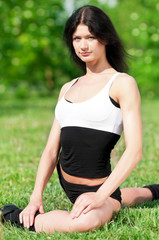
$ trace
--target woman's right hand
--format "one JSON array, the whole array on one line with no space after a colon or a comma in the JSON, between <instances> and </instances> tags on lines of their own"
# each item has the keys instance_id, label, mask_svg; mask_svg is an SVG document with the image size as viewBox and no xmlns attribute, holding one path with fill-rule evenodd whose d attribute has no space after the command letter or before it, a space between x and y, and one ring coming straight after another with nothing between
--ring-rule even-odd
<instances>
[{"instance_id":1,"label":"woman's right hand","mask_svg":"<svg viewBox=\"0 0 159 240\"><path fill-rule=\"evenodd\" d=\"M19 218L21 225L23 222L24 227L28 228L33 225L34 221L34 217L37 211L38 211L42 214L44 213L44 209L42 199L34 199L32 197L29 203L25 209L20 213Z\"/></svg>"}]
</instances>

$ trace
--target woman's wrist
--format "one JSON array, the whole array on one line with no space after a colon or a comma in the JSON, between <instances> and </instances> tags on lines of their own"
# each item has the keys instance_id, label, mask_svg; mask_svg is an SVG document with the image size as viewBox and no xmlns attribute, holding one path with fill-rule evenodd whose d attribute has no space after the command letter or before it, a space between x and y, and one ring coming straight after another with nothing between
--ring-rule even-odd
<instances>
[{"instance_id":1,"label":"woman's wrist","mask_svg":"<svg viewBox=\"0 0 159 240\"><path fill-rule=\"evenodd\" d=\"M96 193L98 195L98 199L100 199L100 201L105 201L107 198L107 194L103 191L99 190L101 189L99 188Z\"/></svg>"},{"instance_id":2,"label":"woman's wrist","mask_svg":"<svg viewBox=\"0 0 159 240\"><path fill-rule=\"evenodd\" d=\"M37 202L41 201L42 203L42 193L41 192L33 191L33 192L30 197L30 202Z\"/></svg>"}]
</instances>

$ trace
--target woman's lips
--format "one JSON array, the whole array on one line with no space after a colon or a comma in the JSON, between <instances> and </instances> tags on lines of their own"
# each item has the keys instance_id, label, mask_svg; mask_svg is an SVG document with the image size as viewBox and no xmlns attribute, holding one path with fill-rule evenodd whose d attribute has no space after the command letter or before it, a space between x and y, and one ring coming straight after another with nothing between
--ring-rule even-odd
<instances>
[{"instance_id":1,"label":"woman's lips","mask_svg":"<svg viewBox=\"0 0 159 240\"><path fill-rule=\"evenodd\" d=\"M82 52L81 54L82 56L86 56L90 55L90 52Z\"/></svg>"}]
</instances>

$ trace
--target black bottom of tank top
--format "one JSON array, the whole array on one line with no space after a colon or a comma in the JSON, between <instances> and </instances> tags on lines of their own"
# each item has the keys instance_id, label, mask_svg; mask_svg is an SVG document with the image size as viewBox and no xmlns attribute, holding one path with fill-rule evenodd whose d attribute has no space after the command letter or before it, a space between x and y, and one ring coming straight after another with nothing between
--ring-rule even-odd
<instances>
[{"instance_id":1,"label":"black bottom of tank top","mask_svg":"<svg viewBox=\"0 0 159 240\"><path fill-rule=\"evenodd\" d=\"M57 170L59 178L60 183L67 196L72 203L74 203L78 197L79 196L84 193L89 192L96 192L99 188L102 185L89 186L80 184L76 184L68 182L64 179L62 174L61 171L60 166L58 161L57 168ZM121 193L120 188L118 188L109 196L114 199L115 199L121 203Z\"/></svg>"},{"instance_id":2,"label":"black bottom of tank top","mask_svg":"<svg viewBox=\"0 0 159 240\"><path fill-rule=\"evenodd\" d=\"M102 178L107 176L111 173L110 156L111 151L116 143L120 137L119 135L109 132L93 129L81 127L75 127L69 126L61 128L61 142L62 150L60 156L60 163L64 171L68 174L79 177L90 178Z\"/></svg>"}]
</instances>

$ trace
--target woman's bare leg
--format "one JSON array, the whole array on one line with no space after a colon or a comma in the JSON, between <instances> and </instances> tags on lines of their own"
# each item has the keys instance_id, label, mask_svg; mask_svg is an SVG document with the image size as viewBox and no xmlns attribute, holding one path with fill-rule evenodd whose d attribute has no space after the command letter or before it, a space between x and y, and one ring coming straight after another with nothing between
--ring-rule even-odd
<instances>
[{"instance_id":1,"label":"woman's bare leg","mask_svg":"<svg viewBox=\"0 0 159 240\"><path fill-rule=\"evenodd\" d=\"M72 219L70 213L70 212L59 210L52 211L44 214L40 214L36 217L35 222L35 228L36 232L45 232L53 234L55 230L61 232L74 232L78 231L80 232L89 231L97 228L103 225L107 222L111 220L113 213L114 212L120 209L120 204L117 200L110 198L108 198L103 206L99 208L91 210L91 211L86 214L81 214L78 218Z\"/></svg>"},{"instance_id":2,"label":"woman's bare leg","mask_svg":"<svg viewBox=\"0 0 159 240\"><path fill-rule=\"evenodd\" d=\"M147 188L123 188L125 189L121 189L122 200L122 204L125 206L134 206L134 205L142 203L148 201L152 201L153 195L152 197L152 192Z\"/></svg>"}]
</instances>

